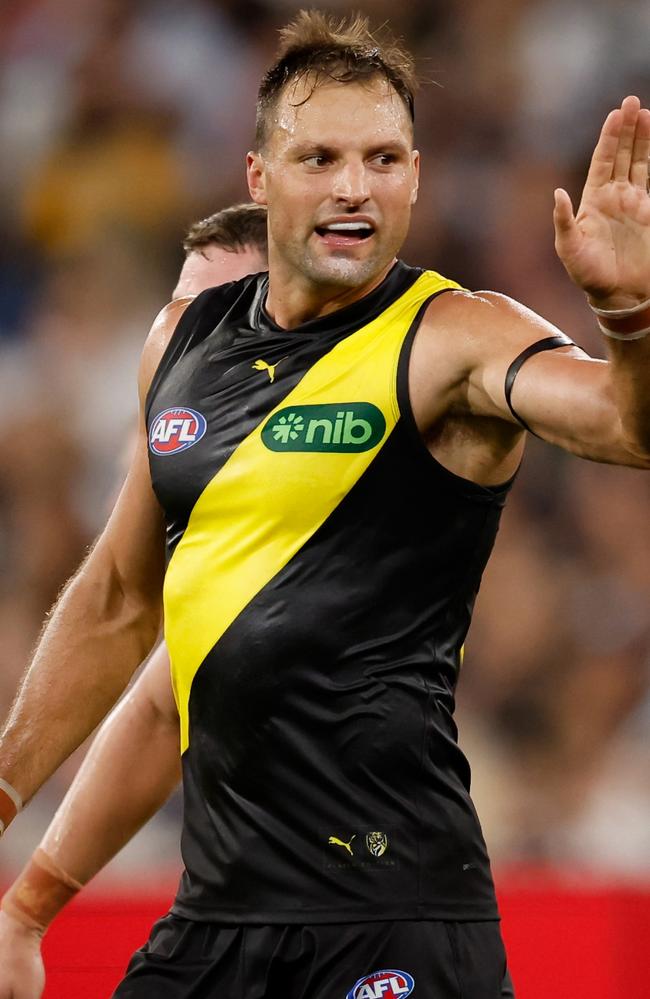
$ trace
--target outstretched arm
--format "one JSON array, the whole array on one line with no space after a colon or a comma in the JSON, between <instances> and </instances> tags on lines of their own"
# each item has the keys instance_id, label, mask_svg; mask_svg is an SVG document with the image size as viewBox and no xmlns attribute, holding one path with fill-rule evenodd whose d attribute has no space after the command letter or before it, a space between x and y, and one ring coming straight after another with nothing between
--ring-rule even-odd
<instances>
[{"instance_id":1,"label":"outstretched arm","mask_svg":"<svg viewBox=\"0 0 650 999\"><path fill-rule=\"evenodd\" d=\"M598 309L609 360L607 364L571 354L539 355L523 367L512 394L515 407L530 426L544 437L587 456L647 467L650 454L650 338L642 333L650 327L650 199L648 195L648 161L650 153L650 110L641 108L637 97L626 97L621 106L607 116L595 148L578 211L575 217L567 191L556 190L554 219L557 252L572 280L585 291L590 307ZM634 310L641 309L626 318L617 316L620 311Z\"/></svg>"},{"instance_id":2,"label":"outstretched arm","mask_svg":"<svg viewBox=\"0 0 650 999\"><path fill-rule=\"evenodd\" d=\"M40 946L42 934L79 887L86 884L133 836L164 803L180 779L179 721L170 683L169 661L165 646L161 644L139 678L102 725L74 781L31 860L3 898L0 916L0 999L23 996L27 999L40 999L44 981Z\"/></svg>"},{"instance_id":3,"label":"outstretched arm","mask_svg":"<svg viewBox=\"0 0 650 999\"><path fill-rule=\"evenodd\" d=\"M517 357L534 344L558 335L560 331L518 303L493 292L442 295L432 304L430 315L446 340L459 352L455 371L462 370L447 411L497 422L506 429L504 449L512 452L510 472L516 463L522 424L548 441L586 458L644 468L650 467L650 336L643 331L650 330L650 200L647 189L650 142L650 110L640 108L638 98L628 97L605 121L594 154L578 211L575 217L566 191L555 192L556 249L570 277L586 292L588 304L600 311L593 318L604 330L608 361L594 360L577 347L567 346L532 353L519 369L511 393L512 412L506 400L506 375Z\"/></svg>"},{"instance_id":4,"label":"outstretched arm","mask_svg":"<svg viewBox=\"0 0 650 999\"><path fill-rule=\"evenodd\" d=\"M648 194L648 175L650 151L650 110L641 107L637 97L627 97L620 107L608 114L595 149L578 211L574 217L570 198L564 190L555 191L555 212L556 250L572 280L585 291L605 338L610 361L611 391L620 417L622 436L634 450L640 445L643 456L650 454L650 284L650 198Z\"/></svg>"}]
</instances>

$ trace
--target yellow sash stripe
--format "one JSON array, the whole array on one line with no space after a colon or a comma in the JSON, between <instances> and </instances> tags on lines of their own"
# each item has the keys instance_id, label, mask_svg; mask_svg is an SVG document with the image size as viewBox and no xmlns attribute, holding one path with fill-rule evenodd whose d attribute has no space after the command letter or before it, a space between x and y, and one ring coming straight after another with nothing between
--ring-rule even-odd
<instances>
[{"instance_id":1,"label":"yellow sash stripe","mask_svg":"<svg viewBox=\"0 0 650 999\"><path fill-rule=\"evenodd\" d=\"M164 586L165 636L171 658L173 686L181 720L181 753L189 744L188 716L191 685L199 666L237 616L318 530L369 466L399 419L396 391L396 370L402 343L423 300L441 289L460 287L433 272L426 272L374 321L341 341L307 371L299 383L240 444L197 499L185 531L169 563ZM289 406L351 402L371 402L383 412L386 422L385 436L375 447L358 453L280 452L268 450L261 440L261 430L274 413Z\"/></svg>"}]
</instances>

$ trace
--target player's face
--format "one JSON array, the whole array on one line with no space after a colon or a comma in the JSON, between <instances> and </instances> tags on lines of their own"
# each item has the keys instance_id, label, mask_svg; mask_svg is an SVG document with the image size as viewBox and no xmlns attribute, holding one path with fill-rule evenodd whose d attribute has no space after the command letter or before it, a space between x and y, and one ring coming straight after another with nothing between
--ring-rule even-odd
<instances>
[{"instance_id":1,"label":"player's face","mask_svg":"<svg viewBox=\"0 0 650 999\"><path fill-rule=\"evenodd\" d=\"M401 98L385 81L378 79L365 84L320 84L313 92L306 81L285 90L278 103L264 151L248 156L248 177L252 198L269 208L269 257L272 269L282 268L286 276L298 274L315 285L343 288L363 287L381 275L397 254L407 234L411 210L417 195L419 156L412 146L412 125Z\"/></svg>"},{"instance_id":2,"label":"player's face","mask_svg":"<svg viewBox=\"0 0 650 999\"><path fill-rule=\"evenodd\" d=\"M180 273L178 282L173 294L173 299L196 295L207 288L237 280L246 276L267 269L266 261L255 247L249 247L236 251L230 251L216 245L212 244L193 251L187 255Z\"/></svg>"}]
</instances>

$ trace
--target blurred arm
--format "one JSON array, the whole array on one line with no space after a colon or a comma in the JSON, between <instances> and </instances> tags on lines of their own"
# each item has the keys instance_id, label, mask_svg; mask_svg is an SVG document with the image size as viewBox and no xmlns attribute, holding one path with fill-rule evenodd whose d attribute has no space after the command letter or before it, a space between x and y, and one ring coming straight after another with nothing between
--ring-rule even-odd
<instances>
[{"instance_id":1,"label":"blurred arm","mask_svg":"<svg viewBox=\"0 0 650 999\"><path fill-rule=\"evenodd\" d=\"M164 644L159 646L136 682L102 725L75 779L44 836L40 846L53 861L78 883L85 884L120 850L164 803L177 785L181 776L178 715L172 692L167 651Z\"/></svg>"},{"instance_id":2,"label":"blurred arm","mask_svg":"<svg viewBox=\"0 0 650 999\"><path fill-rule=\"evenodd\" d=\"M42 935L66 902L125 845L145 822L159 809L179 781L180 772L178 716L172 694L166 648L161 644L131 690L104 723L34 856L3 898L0 914L0 999L39 999L46 981L40 947Z\"/></svg>"},{"instance_id":3,"label":"blurred arm","mask_svg":"<svg viewBox=\"0 0 650 999\"><path fill-rule=\"evenodd\" d=\"M161 644L135 684L103 724L73 783L34 855L2 900L2 911L29 929L43 933L61 909L135 834L166 800L180 779L179 721L170 683L169 662L165 646ZM4 966L2 959L3 940L0 934L0 967Z\"/></svg>"}]
</instances>

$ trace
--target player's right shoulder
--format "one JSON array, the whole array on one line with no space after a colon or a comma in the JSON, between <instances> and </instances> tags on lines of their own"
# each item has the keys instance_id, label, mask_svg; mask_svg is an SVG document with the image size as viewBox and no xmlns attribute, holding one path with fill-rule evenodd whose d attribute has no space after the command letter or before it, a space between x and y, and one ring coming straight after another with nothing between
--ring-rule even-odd
<instances>
[{"instance_id":1,"label":"player's right shoulder","mask_svg":"<svg viewBox=\"0 0 650 999\"><path fill-rule=\"evenodd\" d=\"M163 307L155 318L145 342L141 357L139 376L139 390L141 399L145 398L156 370L181 318L194 299L190 296L174 300Z\"/></svg>"}]
</instances>

